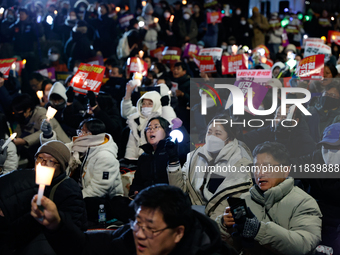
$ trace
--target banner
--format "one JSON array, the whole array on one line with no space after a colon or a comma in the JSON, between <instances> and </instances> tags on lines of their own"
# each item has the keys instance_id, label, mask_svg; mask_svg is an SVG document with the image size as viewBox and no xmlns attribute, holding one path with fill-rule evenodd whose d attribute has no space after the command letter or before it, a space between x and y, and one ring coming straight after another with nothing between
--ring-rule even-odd
<instances>
[{"instance_id":1,"label":"banner","mask_svg":"<svg viewBox=\"0 0 340 255\"><path fill-rule=\"evenodd\" d=\"M105 67L97 65L81 63L78 69L78 70L72 79L70 84L71 84L76 92L78 92L82 94L86 94L88 90L89 91L93 91L96 95L97 94L99 93L105 71Z\"/></svg>"},{"instance_id":2,"label":"banner","mask_svg":"<svg viewBox=\"0 0 340 255\"><path fill-rule=\"evenodd\" d=\"M217 23L221 23L222 21L222 19L221 12L207 12L206 15L207 20L207 24Z\"/></svg>"},{"instance_id":3,"label":"banner","mask_svg":"<svg viewBox=\"0 0 340 255\"><path fill-rule=\"evenodd\" d=\"M304 57L306 57L314 55L323 54L325 57L325 61L328 61L330 57L331 53L331 47L322 43L307 42L305 48Z\"/></svg>"},{"instance_id":4,"label":"banner","mask_svg":"<svg viewBox=\"0 0 340 255\"><path fill-rule=\"evenodd\" d=\"M134 17L134 15L132 14L128 14L130 15L125 15L118 20L119 22L120 27L122 28L126 28L129 26L130 22L130 19L131 21Z\"/></svg>"},{"instance_id":5,"label":"banner","mask_svg":"<svg viewBox=\"0 0 340 255\"><path fill-rule=\"evenodd\" d=\"M332 30L328 31L328 43L334 43L338 45L340 45L340 32L336 31L330 31Z\"/></svg>"},{"instance_id":6,"label":"banner","mask_svg":"<svg viewBox=\"0 0 340 255\"><path fill-rule=\"evenodd\" d=\"M68 77L71 75L73 75L73 72L55 72L56 80L58 81L63 80L64 82L67 78Z\"/></svg>"},{"instance_id":7,"label":"banner","mask_svg":"<svg viewBox=\"0 0 340 255\"><path fill-rule=\"evenodd\" d=\"M307 57L306 57L299 62L299 65L296 70L296 75L300 77L301 79L316 80L321 80L323 79L324 65L324 60L325 56L321 54L319 55L315 55Z\"/></svg>"},{"instance_id":8,"label":"banner","mask_svg":"<svg viewBox=\"0 0 340 255\"><path fill-rule=\"evenodd\" d=\"M211 7L218 4L218 1L216 0L205 0L204 3L204 8Z\"/></svg>"},{"instance_id":9,"label":"banner","mask_svg":"<svg viewBox=\"0 0 340 255\"><path fill-rule=\"evenodd\" d=\"M268 48L264 45L261 45L257 46L257 47L253 49L253 53L258 52L263 56L263 55L267 58L271 57L270 56L270 52Z\"/></svg>"},{"instance_id":10,"label":"banner","mask_svg":"<svg viewBox=\"0 0 340 255\"><path fill-rule=\"evenodd\" d=\"M135 72L141 73L144 76L148 75L147 74L148 67L147 63L140 59L141 58L135 57L130 57L132 58L128 58L127 63L127 67L129 71L130 72L134 73Z\"/></svg>"},{"instance_id":11,"label":"banner","mask_svg":"<svg viewBox=\"0 0 340 255\"><path fill-rule=\"evenodd\" d=\"M184 51L182 57L188 57L193 58L193 55L198 55L200 50L198 46L194 44L191 44L187 43Z\"/></svg>"},{"instance_id":12,"label":"banner","mask_svg":"<svg viewBox=\"0 0 340 255\"><path fill-rule=\"evenodd\" d=\"M55 69L54 67L50 67L50 68L43 69L36 71L36 72L41 74L42 76L47 77L51 80L54 81L56 81L55 73Z\"/></svg>"},{"instance_id":13,"label":"banner","mask_svg":"<svg viewBox=\"0 0 340 255\"><path fill-rule=\"evenodd\" d=\"M162 53L162 63L167 64L175 64L176 62L180 62L182 51L180 48L176 47L167 47L169 46L165 47Z\"/></svg>"},{"instance_id":14,"label":"banner","mask_svg":"<svg viewBox=\"0 0 340 255\"><path fill-rule=\"evenodd\" d=\"M285 29L283 30L282 39L282 46L285 47L289 45L288 35L287 34Z\"/></svg>"},{"instance_id":15,"label":"banner","mask_svg":"<svg viewBox=\"0 0 340 255\"><path fill-rule=\"evenodd\" d=\"M194 55L194 61L199 68L200 70L200 72L216 72L216 69L214 61L212 56L198 56Z\"/></svg>"},{"instance_id":16,"label":"banner","mask_svg":"<svg viewBox=\"0 0 340 255\"><path fill-rule=\"evenodd\" d=\"M302 48L304 48L307 42L320 43L324 44L324 41L320 38L314 38L310 37L312 38L303 38L303 43Z\"/></svg>"},{"instance_id":17,"label":"banner","mask_svg":"<svg viewBox=\"0 0 340 255\"><path fill-rule=\"evenodd\" d=\"M199 51L199 55L202 56L212 56L213 58L214 64L217 60L221 60L222 55L223 51L223 49L221 48L216 47L212 48L204 48Z\"/></svg>"},{"instance_id":18,"label":"banner","mask_svg":"<svg viewBox=\"0 0 340 255\"><path fill-rule=\"evenodd\" d=\"M150 56L156 58L160 61L162 60L162 53L165 47L159 47L161 48L157 48L155 49L150 51Z\"/></svg>"},{"instance_id":19,"label":"banner","mask_svg":"<svg viewBox=\"0 0 340 255\"><path fill-rule=\"evenodd\" d=\"M16 61L17 58L10 58L8 59L0 59L0 71L4 76L6 79L9 75L10 69L12 68L12 64ZM15 68L16 70L16 67Z\"/></svg>"},{"instance_id":20,"label":"banner","mask_svg":"<svg viewBox=\"0 0 340 255\"><path fill-rule=\"evenodd\" d=\"M266 85L268 80L272 79L272 74L271 70L257 69L258 70L252 69L254 70L237 70L236 73L236 79L239 80L248 80L264 86Z\"/></svg>"},{"instance_id":21,"label":"banner","mask_svg":"<svg viewBox=\"0 0 340 255\"><path fill-rule=\"evenodd\" d=\"M86 63L89 64L99 65L104 66L104 61L102 56L95 56L95 57L88 59L87 59Z\"/></svg>"},{"instance_id":22,"label":"banner","mask_svg":"<svg viewBox=\"0 0 340 255\"><path fill-rule=\"evenodd\" d=\"M245 58L246 57L242 54L238 54L240 55L230 56L222 56L222 75L228 74L232 74L236 73L237 70L243 69L247 69Z\"/></svg>"}]
</instances>

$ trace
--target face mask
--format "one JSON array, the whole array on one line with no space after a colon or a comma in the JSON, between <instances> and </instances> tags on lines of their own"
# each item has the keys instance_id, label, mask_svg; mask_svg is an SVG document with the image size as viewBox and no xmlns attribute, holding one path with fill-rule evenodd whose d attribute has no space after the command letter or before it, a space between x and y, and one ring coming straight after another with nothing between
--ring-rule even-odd
<instances>
[{"instance_id":1,"label":"face mask","mask_svg":"<svg viewBox=\"0 0 340 255\"><path fill-rule=\"evenodd\" d=\"M185 20L189 20L190 18L190 14L187 14L187 13L183 15L183 17Z\"/></svg>"},{"instance_id":2,"label":"face mask","mask_svg":"<svg viewBox=\"0 0 340 255\"><path fill-rule=\"evenodd\" d=\"M241 13L241 10L236 10L235 14L236 13L238 15L242 14Z\"/></svg>"},{"instance_id":3,"label":"face mask","mask_svg":"<svg viewBox=\"0 0 340 255\"><path fill-rule=\"evenodd\" d=\"M58 54L50 54L49 56L49 60L53 62L58 60L59 57Z\"/></svg>"},{"instance_id":4,"label":"face mask","mask_svg":"<svg viewBox=\"0 0 340 255\"><path fill-rule=\"evenodd\" d=\"M215 106L215 102L214 102L213 98L209 97L208 96L206 100L207 106L207 108L211 108L211 107Z\"/></svg>"},{"instance_id":5,"label":"face mask","mask_svg":"<svg viewBox=\"0 0 340 255\"><path fill-rule=\"evenodd\" d=\"M219 152L225 145L225 141L229 140L228 139L228 138L224 141L221 139L213 135L210 135L206 137L206 139L207 151L213 153Z\"/></svg>"},{"instance_id":6,"label":"face mask","mask_svg":"<svg viewBox=\"0 0 340 255\"><path fill-rule=\"evenodd\" d=\"M327 96L322 96L321 99L321 103L322 107L324 110L328 110L333 109L339 106L339 99L332 98Z\"/></svg>"},{"instance_id":7,"label":"face mask","mask_svg":"<svg viewBox=\"0 0 340 255\"><path fill-rule=\"evenodd\" d=\"M62 102L64 103L56 104L51 104L53 105L53 109L54 108L58 111L60 111L64 109L66 105L66 102Z\"/></svg>"},{"instance_id":8,"label":"face mask","mask_svg":"<svg viewBox=\"0 0 340 255\"><path fill-rule=\"evenodd\" d=\"M227 45L221 45L221 47L224 51L225 50L227 49Z\"/></svg>"},{"instance_id":9,"label":"face mask","mask_svg":"<svg viewBox=\"0 0 340 255\"><path fill-rule=\"evenodd\" d=\"M245 26L246 22L245 20L241 20L240 22L243 26L244 24Z\"/></svg>"},{"instance_id":10,"label":"face mask","mask_svg":"<svg viewBox=\"0 0 340 255\"><path fill-rule=\"evenodd\" d=\"M164 12L164 18L167 19L172 15L168 12Z\"/></svg>"},{"instance_id":11,"label":"face mask","mask_svg":"<svg viewBox=\"0 0 340 255\"><path fill-rule=\"evenodd\" d=\"M334 164L332 165L339 164L340 162L339 158L340 156L340 150L336 150L325 149L323 146L322 148L322 155L324 160L326 164Z\"/></svg>"},{"instance_id":12,"label":"face mask","mask_svg":"<svg viewBox=\"0 0 340 255\"><path fill-rule=\"evenodd\" d=\"M152 111L153 107L143 107L141 111L144 116L147 117L152 113Z\"/></svg>"},{"instance_id":13,"label":"face mask","mask_svg":"<svg viewBox=\"0 0 340 255\"><path fill-rule=\"evenodd\" d=\"M73 73L76 73L78 71L78 67L74 67L73 69Z\"/></svg>"},{"instance_id":14,"label":"face mask","mask_svg":"<svg viewBox=\"0 0 340 255\"><path fill-rule=\"evenodd\" d=\"M73 16L69 16L69 20L76 20L77 18L78 17L71 15Z\"/></svg>"},{"instance_id":15,"label":"face mask","mask_svg":"<svg viewBox=\"0 0 340 255\"><path fill-rule=\"evenodd\" d=\"M79 8L80 12L85 12L85 7L81 7Z\"/></svg>"}]
</instances>

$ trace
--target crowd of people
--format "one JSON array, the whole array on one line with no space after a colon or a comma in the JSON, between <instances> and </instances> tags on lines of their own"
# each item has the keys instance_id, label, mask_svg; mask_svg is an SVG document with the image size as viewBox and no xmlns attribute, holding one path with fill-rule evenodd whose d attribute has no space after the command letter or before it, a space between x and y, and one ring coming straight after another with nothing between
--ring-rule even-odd
<instances>
[{"instance_id":1,"label":"crowd of people","mask_svg":"<svg viewBox=\"0 0 340 255\"><path fill-rule=\"evenodd\" d=\"M298 169L317 167L338 173L340 161L340 71L339 46L335 40L329 44L328 31L340 31L340 15L323 10L318 14L310 9L304 14L294 11L265 15L255 6L250 17L242 7L191 1L169 3L165 1L137 1L135 14L124 1L119 5L79 0L72 7L69 1L57 1L46 5L39 1L3 6L0 10L0 59L15 58L22 63L20 71L11 68L8 74L0 73L0 254L166 254L340 254L340 178L329 178L325 170L323 176L293 178L289 172ZM247 62L246 69L269 70L271 76L263 84L267 91L261 100L258 110L271 110L274 101L277 106L270 115L256 117L259 121L274 120L263 126L225 125L230 122L247 123L255 116L246 111L243 116L234 114L232 98L229 91L212 87L217 78L237 78L234 73L225 74L221 57L241 55ZM305 55L305 39L326 37L323 43L331 48L329 54L325 53L322 76L317 79L301 79L295 72ZM154 50L175 47L184 52L188 45L195 45L199 50L215 47L221 50L221 56L214 59L214 72L203 72L194 55L176 56L176 62L167 61L153 54ZM81 92L73 85L80 64L95 60L102 60L106 69L99 93L90 90ZM39 206L37 200L38 186L35 181L37 165L55 168L52 183L46 188ZM301 93L279 93L286 86L309 90L312 99L302 105L312 115L306 115L299 106L294 110L291 104L281 104L285 98L298 100L304 97ZM129 66L132 58L138 59L148 69L139 81ZM44 76L39 70L52 68L66 77L58 80ZM98 225L98 211L104 205L107 225ZM94 228L103 228L109 225L119 229L112 231L85 231ZM267 173L263 168L272 166L290 170ZM180 130L184 137L182 142L171 135L172 130ZM45 116L50 106L58 111L51 120ZM208 16L218 13L220 20L212 23ZM18 136L3 146L14 132ZM257 170L253 173L242 169L252 167ZM217 169L233 169L237 171L214 171ZM286 127L287 121L297 125ZM205 105L207 114L200 113Z\"/></svg>"}]
</instances>

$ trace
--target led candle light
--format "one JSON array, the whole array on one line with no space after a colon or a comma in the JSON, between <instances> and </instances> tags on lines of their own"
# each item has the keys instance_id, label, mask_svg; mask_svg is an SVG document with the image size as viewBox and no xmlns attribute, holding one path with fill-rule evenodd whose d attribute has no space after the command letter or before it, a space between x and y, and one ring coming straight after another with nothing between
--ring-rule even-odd
<instances>
[{"instance_id":1,"label":"led candle light","mask_svg":"<svg viewBox=\"0 0 340 255\"><path fill-rule=\"evenodd\" d=\"M188 3L186 2L188 1L184 0L182 2L183 5L186 5Z\"/></svg>"},{"instance_id":2,"label":"led candle light","mask_svg":"<svg viewBox=\"0 0 340 255\"><path fill-rule=\"evenodd\" d=\"M120 7L116 7L115 10L116 12L120 12Z\"/></svg>"},{"instance_id":3,"label":"led candle light","mask_svg":"<svg viewBox=\"0 0 340 255\"><path fill-rule=\"evenodd\" d=\"M36 167L36 184L40 185L39 186L38 194L37 205L41 206L41 199L43 195L46 184L48 186L50 185L54 174L55 168L49 167L41 166L40 162Z\"/></svg>"},{"instance_id":4,"label":"led candle light","mask_svg":"<svg viewBox=\"0 0 340 255\"><path fill-rule=\"evenodd\" d=\"M144 53L141 49L139 52L139 58L143 58L144 54Z\"/></svg>"},{"instance_id":5,"label":"led candle light","mask_svg":"<svg viewBox=\"0 0 340 255\"><path fill-rule=\"evenodd\" d=\"M5 147L16 137L17 133L13 133L6 141L3 145L1 149L4 150Z\"/></svg>"},{"instance_id":6,"label":"led candle light","mask_svg":"<svg viewBox=\"0 0 340 255\"><path fill-rule=\"evenodd\" d=\"M49 106L46 114L47 120L48 121L53 118L57 111L57 110L53 108L50 106Z\"/></svg>"},{"instance_id":7,"label":"led candle light","mask_svg":"<svg viewBox=\"0 0 340 255\"><path fill-rule=\"evenodd\" d=\"M144 7L146 5L146 1L142 1L142 6Z\"/></svg>"},{"instance_id":8,"label":"led candle light","mask_svg":"<svg viewBox=\"0 0 340 255\"><path fill-rule=\"evenodd\" d=\"M183 133L179 130L174 130L170 132L171 141L174 142L175 142L176 138L179 144L180 143L183 141Z\"/></svg>"},{"instance_id":9,"label":"led candle light","mask_svg":"<svg viewBox=\"0 0 340 255\"><path fill-rule=\"evenodd\" d=\"M154 23L158 23L159 19L160 18L155 17L154 19Z\"/></svg>"},{"instance_id":10,"label":"led candle light","mask_svg":"<svg viewBox=\"0 0 340 255\"><path fill-rule=\"evenodd\" d=\"M22 68L23 70L25 68L26 60L27 59L23 59L22 64L23 65Z\"/></svg>"},{"instance_id":11,"label":"led candle light","mask_svg":"<svg viewBox=\"0 0 340 255\"><path fill-rule=\"evenodd\" d=\"M13 77L16 77L16 66L15 62L14 62L11 67L13 71Z\"/></svg>"},{"instance_id":12,"label":"led candle light","mask_svg":"<svg viewBox=\"0 0 340 255\"><path fill-rule=\"evenodd\" d=\"M142 80L143 78L143 77L141 73L135 72L133 76L133 80L134 79Z\"/></svg>"},{"instance_id":13,"label":"led candle light","mask_svg":"<svg viewBox=\"0 0 340 255\"><path fill-rule=\"evenodd\" d=\"M54 14L57 15L58 13L57 9L56 11L55 9Z\"/></svg>"},{"instance_id":14,"label":"led candle light","mask_svg":"<svg viewBox=\"0 0 340 255\"><path fill-rule=\"evenodd\" d=\"M39 90L36 92L36 94L40 101L40 103L42 103L43 93L43 91Z\"/></svg>"},{"instance_id":15,"label":"led candle light","mask_svg":"<svg viewBox=\"0 0 340 255\"><path fill-rule=\"evenodd\" d=\"M171 15L170 19L170 23L172 23L174 19L174 15Z\"/></svg>"}]
</instances>

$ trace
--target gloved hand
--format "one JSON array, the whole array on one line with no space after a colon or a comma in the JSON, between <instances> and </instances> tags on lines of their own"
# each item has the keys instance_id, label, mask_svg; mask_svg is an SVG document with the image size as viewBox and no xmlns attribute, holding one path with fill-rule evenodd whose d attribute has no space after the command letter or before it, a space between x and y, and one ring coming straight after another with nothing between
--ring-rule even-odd
<instances>
[{"instance_id":1,"label":"gloved hand","mask_svg":"<svg viewBox=\"0 0 340 255\"><path fill-rule=\"evenodd\" d=\"M69 103L73 103L74 98L74 94L73 87L71 86L69 87L68 87L66 91L67 101Z\"/></svg>"},{"instance_id":2,"label":"gloved hand","mask_svg":"<svg viewBox=\"0 0 340 255\"><path fill-rule=\"evenodd\" d=\"M236 228L242 237L249 241L253 240L257 234L260 228L260 222L257 218L252 212L248 206L248 210L247 215L242 216L241 218L236 221L237 223L232 227Z\"/></svg>"},{"instance_id":3,"label":"gloved hand","mask_svg":"<svg viewBox=\"0 0 340 255\"><path fill-rule=\"evenodd\" d=\"M96 101L96 97L93 91L88 91L86 97L84 98L87 98L91 107L95 107L97 105Z\"/></svg>"},{"instance_id":4,"label":"gloved hand","mask_svg":"<svg viewBox=\"0 0 340 255\"><path fill-rule=\"evenodd\" d=\"M178 144L177 140L174 142L171 141L172 138L170 137L169 136L166 140L165 145L165 149L169 157L169 163L177 163L179 161L178 150Z\"/></svg>"},{"instance_id":5,"label":"gloved hand","mask_svg":"<svg viewBox=\"0 0 340 255\"><path fill-rule=\"evenodd\" d=\"M176 129L182 126L183 123L180 118L176 118L171 121L173 125L172 128L172 130Z\"/></svg>"},{"instance_id":6,"label":"gloved hand","mask_svg":"<svg viewBox=\"0 0 340 255\"><path fill-rule=\"evenodd\" d=\"M41 128L40 129L43 133L43 137L46 138L51 138L53 135L52 128L50 124L47 120L48 119L44 119L41 125Z\"/></svg>"},{"instance_id":7,"label":"gloved hand","mask_svg":"<svg viewBox=\"0 0 340 255\"><path fill-rule=\"evenodd\" d=\"M3 145L5 142L4 138L3 140L2 138L0 141L0 166L3 166L5 161L6 161L7 157L7 147L8 149L7 145L3 150L1 149Z\"/></svg>"}]
</instances>

